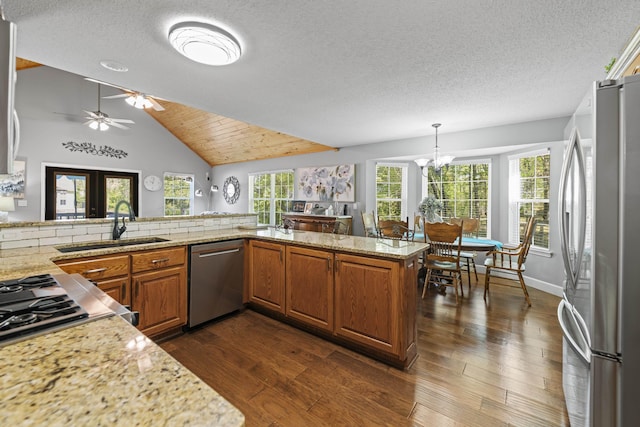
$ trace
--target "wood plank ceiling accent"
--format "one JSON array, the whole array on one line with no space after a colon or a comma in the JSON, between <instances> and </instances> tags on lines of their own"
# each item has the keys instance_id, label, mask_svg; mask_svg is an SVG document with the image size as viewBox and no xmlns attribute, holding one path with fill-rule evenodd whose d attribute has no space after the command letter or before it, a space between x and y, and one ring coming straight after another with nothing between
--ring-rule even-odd
<instances>
[{"instance_id":1,"label":"wood plank ceiling accent","mask_svg":"<svg viewBox=\"0 0 640 427\"><path fill-rule=\"evenodd\" d=\"M313 153L334 150L338 149L266 129L173 102L162 100L157 100L166 110L158 112L152 109L147 109L148 113L165 128L211 166ZM20 70L40 66L41 64L21 58L16 58L16 69Z\"/></svg>"},{"instance_id":2,"label":"wood plank ceiling accent","mask_svg":"<svg viewBox=\"0 0 640 427\"><path fill-rule=\"evenodd\" d=\"M146 111L175 136L196 153L211 166L290 156L328 151L338 149L256 126L180 104L162 100L157 100L166 110L158 112L150 108Z\"/></svg>"},{"instance_id":3,"label":"wood plank ceiling accent","mask_svg":"<svg viewBox=\"0 0 640 427\"><path fill-rule=\"evenodd\" d=\"M17 57L16 60L16 70L20 70L25 69L41 66L42 64L28 60L21 58Z\"/></svg>"}]
</instances>

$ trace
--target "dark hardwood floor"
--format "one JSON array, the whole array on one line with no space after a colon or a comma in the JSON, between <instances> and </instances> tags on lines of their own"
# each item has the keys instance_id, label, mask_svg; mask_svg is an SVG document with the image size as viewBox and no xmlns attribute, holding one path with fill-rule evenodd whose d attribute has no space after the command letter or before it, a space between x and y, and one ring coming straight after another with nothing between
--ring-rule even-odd
<instances>
[{"instance_id":1,"label":"dark hardwood floor","mask_svg":"<svg viewBox=\"0 0 640 427\"><path fill-rule=\"evenodd\" d=\"M521 289L492 286L488 303L483 302L483 285L472 285L470 296L465 285L465 298L457 307L451 288L445 297L433 291L418 302L419 357L409 370L401 371L249 310L213 323L162 343L162 347L246 414L246 426L465 426L569 426L562 389L562 335L555 316L559 298L534 289L529 289L533 306L528 308Z\"/></svg>"}]
</instances>

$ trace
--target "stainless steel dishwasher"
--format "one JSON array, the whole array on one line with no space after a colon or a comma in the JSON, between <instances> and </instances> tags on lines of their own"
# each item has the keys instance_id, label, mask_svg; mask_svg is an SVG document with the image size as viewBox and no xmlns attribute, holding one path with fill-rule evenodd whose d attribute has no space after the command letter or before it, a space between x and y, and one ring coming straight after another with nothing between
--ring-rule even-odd
<instances>
[{"instance_id":1,"label":"stainless steel dishwasher","mask_svg":"<svg viewBox=\"0 0 640 427\"><path fill-rule=\"evenodd\" d=\"M189 309L188 326L190 328L207 321L238 310L242 308L244 255L244 245L243 240L231 240L220 242L203 244L191 246L190 257Z\"/></svg>"}]
</instances>

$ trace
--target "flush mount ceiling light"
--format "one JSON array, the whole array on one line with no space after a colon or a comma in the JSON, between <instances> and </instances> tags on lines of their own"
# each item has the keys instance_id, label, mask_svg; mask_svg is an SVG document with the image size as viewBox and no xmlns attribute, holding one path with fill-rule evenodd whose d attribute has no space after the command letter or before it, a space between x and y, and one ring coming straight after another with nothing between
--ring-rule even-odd
<instances>
[{"instance_id":1,"label":"flush mount ceiling light","mask_svg":"<svg viewBox=\"0 0 640 427\"><path fill-rule=\"evenodd\" d=\"M170 30L168 38L172 46L183 55L192 60L204 64L217 66L230 64L237 61L240 57L241 53L241 49L239 43L233 35L222 29L213 25L197 22L185 22L174 25Z\"/></svg>"},{"instance_id":2,"label":"flush mount ceiling light","mask_svg":"<svg viewBox=\"0 0 640 427\"><path fill-rule=\"evenodd\" d=\"M424 169L427 166L433 166L436 172L440 171L442 167L447 165L453 161L454 157L449 155L445 156L440 156L440 150L438 146L438 128L442 125L439 123L435 123L431 125L436 129L435 137L435 144L434 155L433 159L429 159L421 158L414 160L417 165L421 168L422 175L426 177Z\"/></svg>"}]
</instances>

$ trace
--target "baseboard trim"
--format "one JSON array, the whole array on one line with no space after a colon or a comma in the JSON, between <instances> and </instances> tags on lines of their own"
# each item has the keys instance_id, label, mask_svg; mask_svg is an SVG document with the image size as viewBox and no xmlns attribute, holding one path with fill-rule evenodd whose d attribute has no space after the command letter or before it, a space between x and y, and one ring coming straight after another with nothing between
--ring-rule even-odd
<instances>
[{"instance_id":1,"label":"baseboard trim","mask_svg":"<svg viewBox=\"0 0 640 427\"><path fill-rule=\"evenodd\" d=\"M560 297L562 297L563 291L562 286L550 283L531 277L524 275L525 282L528 287L534 288L553 295ZM496 276L508 278L513 278L513 275L503 274L496 272ZM477 272L484 274L486 270L484 266L477 266Z\"/></svg>"}]
</instances>

